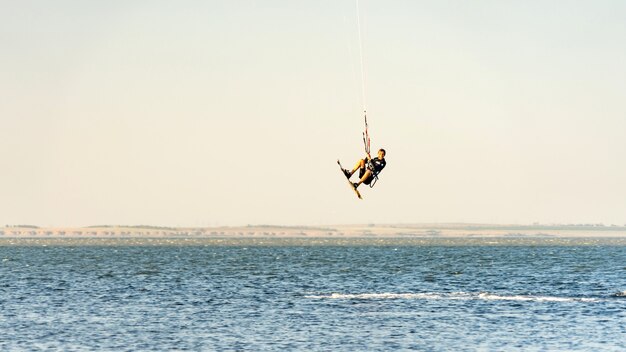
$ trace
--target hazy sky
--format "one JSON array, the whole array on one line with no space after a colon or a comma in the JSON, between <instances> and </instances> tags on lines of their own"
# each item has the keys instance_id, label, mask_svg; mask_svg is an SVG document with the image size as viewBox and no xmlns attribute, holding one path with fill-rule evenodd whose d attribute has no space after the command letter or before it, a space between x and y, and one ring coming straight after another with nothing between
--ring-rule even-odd
<instances>
[{"instance_id":1,"label":"hazy sky","mask_svg":"<svg viewBox=\"0 0 626 352\"><path fill-rule=\"evenodd\" d=\"M361 188L365 200L356 199L334 162L338 158L351 166L363 153L361 134L363 127L359 47L355 1L234 0L212 1L0 1L0 223L69 226L104 224L143 224L177 226L423 222L555 223L626 223L626 1L360 1L368 114L373 149L386 148L388 165L374 189Z\"/></svg>"}]
</instances>

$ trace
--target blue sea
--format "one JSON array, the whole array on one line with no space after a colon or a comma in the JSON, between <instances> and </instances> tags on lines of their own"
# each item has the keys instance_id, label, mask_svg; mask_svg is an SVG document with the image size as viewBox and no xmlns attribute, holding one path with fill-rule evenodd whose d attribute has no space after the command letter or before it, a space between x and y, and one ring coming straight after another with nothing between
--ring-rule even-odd
<instances>
[{"instance_id":1,"label":"blue sea","mask_svg":"<svg viewBox=\"0 0 626 352\"><path fill-rule=\"evenodd\" d=\"M626 350L626 239L495 238L315 238L102 239L0 239L0 351L60 350L65 351L186 351L377 351L400 350L437 351L620 351Z\"/></svg>"}]
</instances>

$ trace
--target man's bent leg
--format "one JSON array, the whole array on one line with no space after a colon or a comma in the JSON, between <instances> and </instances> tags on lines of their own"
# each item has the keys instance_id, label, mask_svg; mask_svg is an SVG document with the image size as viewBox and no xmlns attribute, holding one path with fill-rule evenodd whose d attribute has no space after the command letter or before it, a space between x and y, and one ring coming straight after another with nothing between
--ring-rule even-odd
<instances>
[{"instance_id":1,"label":"man's bent leg","mask_svg":"<svg viewBox=\"0 0 626 352\"><path fill-rule=\"evenodd\" d=\"M355 187L357 187L370 177L372 173L371 172L369 169L368 170L367 169L361 178L360 178L359 182L355 184Z\"/></svg>"},{"instance_id":2,"label":"man's bent leg","mask_svg":"<svg viewBox=\"0 0 626 352\"><path fill-rule=\"evenodd\" d=\"M364 169L366 164L364 159L360 159L356 164L352 170L350 171L350 175L354 174L357 170L362 169Z\"/></svg>"}]
</instances>

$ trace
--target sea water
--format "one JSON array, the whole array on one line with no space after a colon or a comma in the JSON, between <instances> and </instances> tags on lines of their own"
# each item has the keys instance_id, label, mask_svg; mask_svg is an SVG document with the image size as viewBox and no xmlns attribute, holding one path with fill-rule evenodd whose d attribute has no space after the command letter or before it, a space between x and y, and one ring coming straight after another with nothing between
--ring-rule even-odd
<instances>
[{"instance_id":1,"label":"sea water","mask_svg":"<svg viewBox=\"0 0 626 352\"><path fill-rule=\"evenodd\" d=\"M623 351L626 347L626 239L445 239L441 238L359 239L266 239L6 239L0 239L0 351L39 350L81 351L86 350L131 351L198 350L215 351L244 350L363 351L367 350L486 351Z\"/></svg>"}]
</instances>

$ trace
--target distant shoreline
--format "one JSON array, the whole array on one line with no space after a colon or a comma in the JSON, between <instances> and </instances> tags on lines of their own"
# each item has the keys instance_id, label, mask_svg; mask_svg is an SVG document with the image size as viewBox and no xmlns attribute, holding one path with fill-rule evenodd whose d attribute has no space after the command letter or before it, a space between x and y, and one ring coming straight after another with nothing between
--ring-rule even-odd
<instances>
[{"instance_id":1,"label":"distant shoreline","mask_svg":"<svg viewBox=\"0 0 626 352\"><path fill-rule=\"evenodd\" d=\"M82 227L65 227L47 228L25 225L0 227L0 238L25 238L36 237L59 238L83 238L87 237L108 238L152 238L156 237L197 238L232 237L240 238L251 237L305 237L318 238L333 237L337 238L348 237L372 237L376 238L409 237L549 237L626 237L626 226L582 225L505 225L471 224L372 224L368 225L296 226L257 225L226 227L182 227L132 226L117 226L109 225Z\"/></svg>"}]
</instances>

